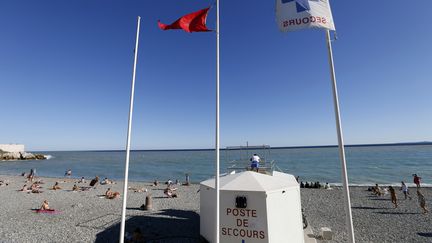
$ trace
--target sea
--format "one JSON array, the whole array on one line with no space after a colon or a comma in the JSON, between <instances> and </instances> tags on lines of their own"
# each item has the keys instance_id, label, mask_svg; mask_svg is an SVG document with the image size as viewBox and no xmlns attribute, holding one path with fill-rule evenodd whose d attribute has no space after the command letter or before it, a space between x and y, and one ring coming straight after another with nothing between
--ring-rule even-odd
<instances>
[{"instance_id":1,"label":"sea","mask_svg":"<svg viewBox=\"0 0 432 243\"><path fill-rule=\"evenodd\" d=\"M422 179L423 186L432 186L432 145L394 145L390 146L363 146L346 148L346 156L348 175L350 185L372 185L376 183L398 185L402 180L412 185L413 178L411 174L418 174ZM232 161L246 160L255 152L267 161L273 161L278 170L298 176L301 181L328 183L335 185L341 185L341 165L337 147L311 147L307 148L258 149L240 150L220 150L220 173L227 173ZM20 161L8 161L0 162L0 174L7 175L18 175L33 168L39 176L54 177L63 177L66 170L71 169L73 178L92 178L97 176L121 181L124 177L125 157L125 151L44 151L38 152L49 156L47 160ZM196 183L213 177L215 173L215 150L159 150L155 151L131 151L129 171L129 181L161 181L174 180L185 181L185 175L189 174L190 180Z\"/></svg>"}]
</instances>

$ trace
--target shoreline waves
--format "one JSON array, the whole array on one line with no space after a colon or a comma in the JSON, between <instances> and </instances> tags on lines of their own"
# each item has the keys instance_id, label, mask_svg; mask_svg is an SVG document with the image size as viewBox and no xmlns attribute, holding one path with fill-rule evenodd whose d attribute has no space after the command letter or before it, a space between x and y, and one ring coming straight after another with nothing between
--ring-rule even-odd
<instances>
[{"instance_id":1,"label":"shoreline waves","mask_svg":"<svg viewBox=\"0 0 432 243\"><path fill-rule=\"evenodd\" d=\"M432 145L412 145L408 146L351 147L346 149L348 177L350 185L361 185L387 184L398 185L402 180L406 183L412 183L413 179L412 174L417 174L421 177L424 185L432 186ZM228 168L233 165L229 162L236 159L248 160L252 153L256 153L267 160L274 160L281 171L300 177L300 181L327 183L335 185L341 182L340 164L337 148L306 148L302 149L280 149L270 150L267 154L262 151L239 151L221 152L221 173L228 172ZM51 159L35 161L9 161L0 163L0 174L6 174L13 175L28 171L32 168L37 169L38 175L54 177L63 175L66 169L72 169L72 175L91 177L98 176L121 180L124 176L124 164L125 156L124 152L61 152L47 151L42 153L51 155ZM130 155L129 177L131 181L150 181L165 178L184 180L186 172L190 175L190 181L197 183L214 176L214 151L159 151L147 152L133 151Z\"/></svg>"}]
</instances>

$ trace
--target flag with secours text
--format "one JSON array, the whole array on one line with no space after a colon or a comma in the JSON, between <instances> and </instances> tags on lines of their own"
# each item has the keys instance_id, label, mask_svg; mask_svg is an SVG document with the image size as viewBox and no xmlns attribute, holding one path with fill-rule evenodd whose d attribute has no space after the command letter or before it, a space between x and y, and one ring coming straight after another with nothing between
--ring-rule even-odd
<instances>
[{"instance_id":1,"label":"flag with secours text","mask_svg":"<svg viewBox=\"0 0 432 243\"><path fill-rule=\"evenodd\" d=\"M308 28L322 28L330 30L335 30L335 28L330 7L329 0L276 0L276 13L277 23L280 30L284 32L293 31Z\"/></svg>"}]
</instances>

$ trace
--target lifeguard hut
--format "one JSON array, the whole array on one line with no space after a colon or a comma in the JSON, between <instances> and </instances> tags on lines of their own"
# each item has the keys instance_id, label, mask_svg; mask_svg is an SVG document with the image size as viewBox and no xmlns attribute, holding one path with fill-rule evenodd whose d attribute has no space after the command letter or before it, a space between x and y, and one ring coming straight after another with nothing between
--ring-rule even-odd
<instances>
[{"instance_id":1,"label":"lifeguard hut","mask_svg":"<svg viewBox=\"0 0 432 243\"><path fill-rule=\"evenodd\" d=\"M220 177L220 242L227 243L245 243L286 242L303 243L304 239L299 185L293 175L274 171L270 174L266 174L248 171L232 174ZM200 235L210 242L214 242L216 223L214 217L216 203L215 178L200 182Z\"/></svg>"}]
</instances>

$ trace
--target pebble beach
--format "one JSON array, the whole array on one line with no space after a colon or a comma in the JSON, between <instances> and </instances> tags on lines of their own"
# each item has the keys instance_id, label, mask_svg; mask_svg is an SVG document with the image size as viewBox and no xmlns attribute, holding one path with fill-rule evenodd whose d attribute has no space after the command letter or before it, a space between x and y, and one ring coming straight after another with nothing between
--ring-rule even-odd
<instances>
[{"instance_id":1,"label":"pebble beach","mask_svg":"<svg viewBox=\"0 0 432 243\"><path fill-rule=\"evenodd\" d=\"M7 186L0 186L0 242L118 242L119 227L122 199L106 199L103 195L108 188L122 193L123 184L98 185L90 190L76 192L72 191L73 185L88 186L77 183L78 179L64 178L37 178L43 180L42 189L43 193L37 194L18 191L27 182L23 176L0 176L0 180L8 182ZM199 184L187 186L177 185L178 198L169 198L162 192L166 185L161 183L157 186L143 182L129 182L131 188L146 188L147 192L128 191L128 199L126 229L127 235L131 235L136 229L140 229L146 242L200 242L199 229ZM431 214L423 214L418 202L415 188L410 188L412 200L404 200L402 192L397 191L399 202L398 208L394 208L389 195L378 197L369 192L366 187L351 187L351 200L356 242L432 242L432 223ZM311 230L319 242L346 242L344 209L342 189L334 186L331 190L319 189L301 189L302 204ZM44 200L48 200L50 207L58 211L54 214L40 214L31 209L38 209ZM333 241L321 241L318 236L321 227L330 227L333 233ZM151 195L153 210L145 211L139 208L145 203L146 195ZM429 209L431 208L432 188L422 188ZM59 182L61 190L49 190L55 182Z\"/></svg>"}]
</instances>

